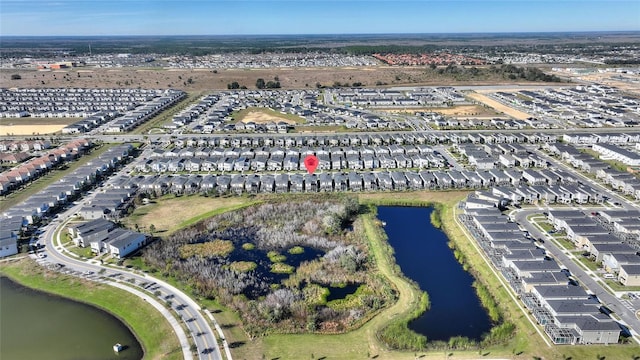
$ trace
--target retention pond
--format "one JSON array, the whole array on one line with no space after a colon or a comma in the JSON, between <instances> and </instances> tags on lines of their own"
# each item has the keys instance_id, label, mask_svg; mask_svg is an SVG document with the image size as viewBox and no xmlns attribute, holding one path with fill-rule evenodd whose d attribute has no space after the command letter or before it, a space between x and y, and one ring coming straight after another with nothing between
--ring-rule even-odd
<instances>
[{"instance_id":1,"label":"retention pond","mask_svg":"<svg viewBox=\"0 0 640 360\"><path fill-rule=\"evenodd\" d=\"M109 359L128 360L140 359L144 356L141 346L130 329L118 319L105 311L89 305L31 289L18 284L6 277L0 277L0 359L37 359L60 360L66 359L103 360ZM112 348L117 343L123 344L125 350L116 354Z\"/></svg>"},{"instance_id":2,"label":"retention pond","mask_svg":"<svg viewBox=\"0 0 640 360\"><path fill-rule=\"evenodd\" d=\"M410 329L426 336L428 341L442 340L446 341L451 337L462 336L475 340L480 340L483 334L488 333L492 325L487 313L482 306L472 285L474 279L456 260L452 251L447 245L448 239L446 235L430 223L432 208L379 206L378 211L378 218L385 223L385 229L390 245L394 248L396 261L405 276L415 281L430 297L431 309L409 324Z\"/></svg>"}]
</instances>

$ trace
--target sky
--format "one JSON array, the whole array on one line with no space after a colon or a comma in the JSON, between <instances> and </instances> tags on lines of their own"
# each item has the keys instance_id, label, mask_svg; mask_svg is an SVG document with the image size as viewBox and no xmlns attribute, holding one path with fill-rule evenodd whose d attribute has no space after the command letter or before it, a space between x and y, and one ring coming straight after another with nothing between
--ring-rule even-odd
<instances>
[{"instance_id":1,"label":"sky","mask_svg":"<svg viewBox=\"0 0 640 360\"><path fill-rule=\"evenodd\" d=\"M463 33L520 32L607 31L640 31L640 0L580 0L508 0L494 1L472 0L391 0L299 0L287 1L265 0L69 0L0 0L0 35L53 36L132 35L261 35L284 34L368 34L391 33Z\"/></svg>"}]
</instances>

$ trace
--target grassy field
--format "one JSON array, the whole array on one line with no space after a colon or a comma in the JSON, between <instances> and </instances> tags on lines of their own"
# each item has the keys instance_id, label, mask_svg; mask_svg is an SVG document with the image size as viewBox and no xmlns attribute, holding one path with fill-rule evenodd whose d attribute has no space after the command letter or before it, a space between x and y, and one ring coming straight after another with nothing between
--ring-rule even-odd
<instances>
[{"instance_id":1,"label":"grassy field","mask_svg":"<svg viewBox=\"0 0 640 360\"><path fill-rule=\"evenodd\" d=\"M15 191L4 197L0 198L0 213L11 207L21 203L34 194L44 189L49 185L65 177L79 167L87 163L107 150L113 144L104 144L93 149L90 154L85 155L79 158L78 160L67 163L67 167L60 170L53 170L34 181L28 184L22 189Z\"/></svg>"},{"instance_id":2,"label":"grassy field","mask_svg":"<svg viewBox=\"0 0 640 360\"><path fill-rule=\"evenodd\" d=\"M123 219L123 223L130 228L134 228L136 224L142 230L148 231L152 224L156 228L155 233L161 236L167 236L179 229L183 228L220 213L238 209L257 203L258 200L252 199L248 197L227 197L223 198L205 197L197 195L185 196L177 197L173 195L167 195L154 201L147 205L138 206L132 215Z\"/></svg>"},{"instance_id":3,"label":"grassy field","mask_svg":"<svg viewBox=\"0 0 640 360\"><path fill-rule=\"evenodd\" d=\"M307 89L316 88L316 84L323 86L331 86L336 82L359 82L368 87L375 87L377 83L392 86L406 85L410 86L429 85L436 86L475 85L490 85L503 84L516 85L512 80L506 79L500 74L486 72L484 76L463 78L448 74L441 74L425 67L413 66L383 66L295 68L244 69L226 69L215 72L209 70L201 71L190 69L157 69L143 71L133 68L108 69L88 68L83 70L69 69L68 82L61 73L35 71L28 69L0 69L0 83L23 88L33 87L38 88L48 87L111 88L142 88L163 89L170 88L193 91L227 90L227 85L235 81L254 90L257 78L272 79L277 76L283 89ZM21 74L22 80L10 80L13 74ZM545 84L522 81L521 84Z\"/></svg>"},{"instance_id":4,"label":"grassy field","mask_svg":"<svg viewBox=\"0 0 640 360\"><path fill-rule=\"evenodd\" d=\"M37 265L32 260L25 259L15 262L5 263L0 266L0 273L25 286L87 303L102 308L121 319L129 326L143 346L145 353L145 359L182 359L182 351L178 340L169 324L164 317L151 306L134 295L122 290L106 285L84 280L71 276L48 271Z\"/></svg>"}]
</instances>

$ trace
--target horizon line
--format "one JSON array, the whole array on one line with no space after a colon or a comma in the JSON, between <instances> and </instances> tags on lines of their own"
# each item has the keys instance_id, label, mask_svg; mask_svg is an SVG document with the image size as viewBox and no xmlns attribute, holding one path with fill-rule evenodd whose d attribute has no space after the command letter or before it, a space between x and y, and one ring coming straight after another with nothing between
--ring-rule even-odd
<instances>
[{"instance_id":1,"label":"horizon line","mask_svg":"<svg viewBox=\"0 0 640 360\"><path fill-rule=\"evenodd\" d=\"M374 32L368 33L300 33L296 34L292 33L252 34L102 34L80 35L32 35L16 34L4 35L0 34L0 38L5 37L42 37L46 38L63 37L133 37L131 36L139 37L178 36L209 36L213 37L220 36L235 36L239 37L244 36L351 36L374 35L473 35L496 34L547 34L594 33L640 33L640 29L634 30L574 30L552 31L497 31L493 32L489 31L479 32L402 32L395 33L383 32L378 33Z\"/></svg>"}]
</instances>

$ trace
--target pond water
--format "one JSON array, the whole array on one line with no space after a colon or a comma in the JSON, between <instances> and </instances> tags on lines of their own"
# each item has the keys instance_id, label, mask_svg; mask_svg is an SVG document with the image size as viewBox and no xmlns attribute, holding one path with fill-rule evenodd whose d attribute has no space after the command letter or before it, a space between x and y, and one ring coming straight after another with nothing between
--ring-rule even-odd
<instances>
[{"instance_id":1,"label":"pond water","mask_svg":"<svg viewBox=\"0 0 640 360\"><path fill-rule=\"evenodd\" d=\"M37 359L60 360L66 359L103 360L111 359L126 360L142 359L143 350L132 332L120 320L104 311L89 305L31 289L20 285L5 277L0 277L0 359ZM117 354L113 350L113 346L116 342L126 346L125 350Z\"/></svg>"},{"instance_id":2,"label":"pond water","mask_svg":"<svg viewBox=\"0 0 640 360\"><path fill-rule=\"evenodd\" d=\"M348 284L345 286L328 286L329 291L329 295L327 296L326 301L331 301L345 298L349 295L354 294L357 290L361 284Z\"/></svg>"},{"instance_id":3,"label":"pond water","mask_svg":"<svg viewBox=\"0 0 640 360\"><path fill-rule=\"evenodd\" d=\"M409 207L395 207L379 206L378 211L378 218L386 224L384 228L390 244L394 248L396 261L405 275L419 284L420 288L428 293L431 303L431 309L409 324L410 329L426 336L428 340L446 340L455 336L463 336L479 341L482 336L490 330L492 324L485 309L481 305L472 285L474 279L456 260L451 249L447 246L448 238L444 233L432 225L430 221L431 208Z\"/></svg>"}]
</instances>

